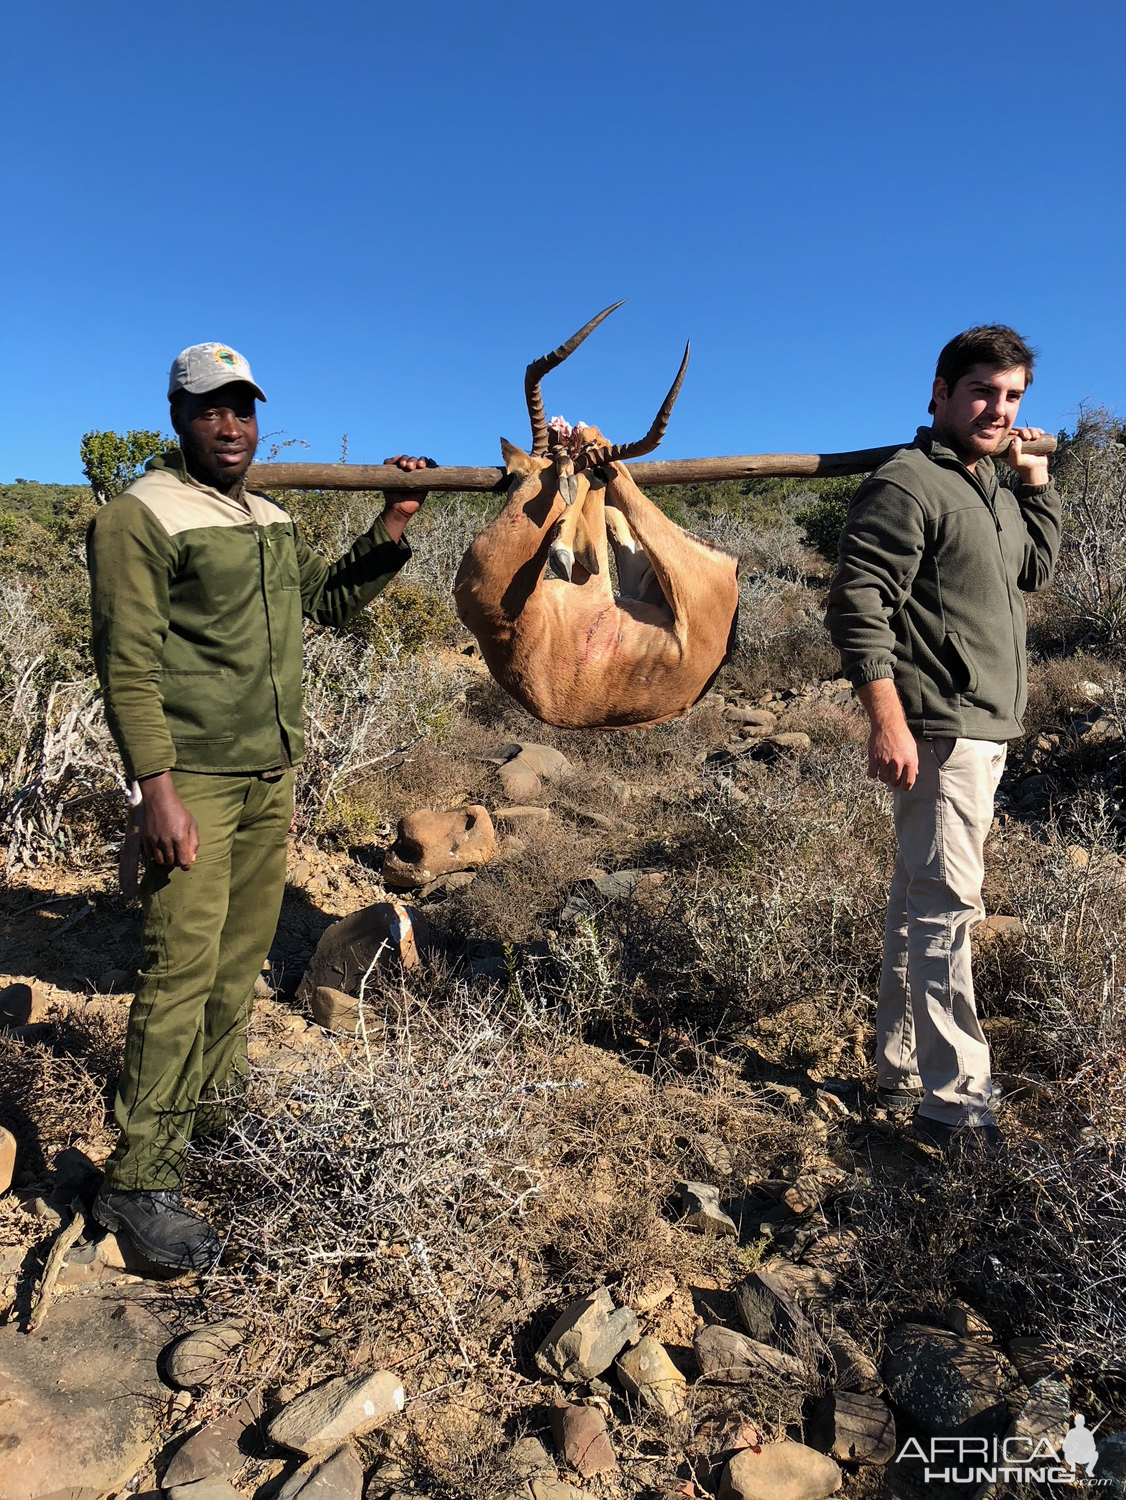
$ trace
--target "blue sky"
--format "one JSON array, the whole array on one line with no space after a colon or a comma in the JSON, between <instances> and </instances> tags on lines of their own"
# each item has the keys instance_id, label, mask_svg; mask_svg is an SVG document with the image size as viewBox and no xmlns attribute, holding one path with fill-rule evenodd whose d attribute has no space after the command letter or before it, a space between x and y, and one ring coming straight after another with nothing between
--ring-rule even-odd
<instances>
[{"instance_id":1,"label":"blue sky","mask_svg":"<svg viewBox=\"0 0 1126 1500\"><path fill-rule=\"evenodd\" d=\"M218 338L243 351L270 398L261 425L311 444L285 456L335 460L345 431L354 463L406 448L452 463L498 462L497 436L526 439L522 369L611 300L630 300L547 386L547 407L627 441L644 431L691 336L693 360L663 456L852 448L907 438L924 416L935 354L949 335L976 321L1010 321L1039 347L1043 361L1024 415L1051 430L1069 423L1083 400L1126 408L1122 73L1126 12L1119 0L998 7L831 0L645 0L385 3L197 0L192 5L44 0L9 10L0 44L4 224L0 260L5 356L0 362L0 478L79 479L78 440L86 429L166 426L164 384L171 359L187 343Z\"/></svg>"}]
</instances>

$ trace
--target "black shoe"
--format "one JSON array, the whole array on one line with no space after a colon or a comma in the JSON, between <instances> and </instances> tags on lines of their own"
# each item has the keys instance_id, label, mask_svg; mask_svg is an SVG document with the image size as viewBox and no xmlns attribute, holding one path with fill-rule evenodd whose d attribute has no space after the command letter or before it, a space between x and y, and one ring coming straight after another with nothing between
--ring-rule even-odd
<instances>
[{"instance_id":1,"label":"black shoe","mask_svg":"<svg viewBox=\"0 0 1126 1500\"><path fill-rule=\"evenodd\" d=\"M102 1185L93 1206L94 1218L106 1229L127 1241L125 1249L132 1248L147 1261L158 1267L182 1272L207 1269L219 1258L221 1248L217 1237L206 1220L184 1208L180 1191L113 1191Z\"/></svg>"},{"instance_id":2,"label":"black shoe","mask_svg":"<svg viewBox=\"0 0 1126 1500\"><path fill-rule=\"evenodd\" d=\"M946 1157L979 1160L997 1160L1005 1151L1005 1140L999 1127L993 1123L978 1126L960 1125L956 1126L916 1114L910 1130L911 1137L917 1142L941 1151Z\"/></svg>"},{"instance_id":3,"label":"black shoe","mask_svg":"<svg viewBox=\"0 0 1126 1500\"><path fill-rule=\"evenodd\" d=\"M921 1087L910 1087L906 1086L886 1087L878 1086L876 1093L876 1107L894 1114L904 1114L914 1111L923 1102L924 1092Z\"/></svg>"}]
</instances>

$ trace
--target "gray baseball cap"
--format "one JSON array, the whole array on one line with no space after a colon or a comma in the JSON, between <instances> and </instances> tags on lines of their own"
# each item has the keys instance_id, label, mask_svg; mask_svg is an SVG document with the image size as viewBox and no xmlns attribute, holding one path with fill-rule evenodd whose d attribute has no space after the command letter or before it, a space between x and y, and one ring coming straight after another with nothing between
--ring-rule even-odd
<instances>
[{"instance_id":1,"label":"gray baseball cap","mask_svg":"<svg viewBox=\"0 0 1126 1500\"><path fill-rule=\"evenodd\" d=\"M233 382L245 382L251 386L259 400L265 402L267 398L254 380L248 363L244 357L228 345L210 342L190 346L179 354L171 367L168 392L170 398L178 389L201 395Z\"/></svg>"}]
</instances>

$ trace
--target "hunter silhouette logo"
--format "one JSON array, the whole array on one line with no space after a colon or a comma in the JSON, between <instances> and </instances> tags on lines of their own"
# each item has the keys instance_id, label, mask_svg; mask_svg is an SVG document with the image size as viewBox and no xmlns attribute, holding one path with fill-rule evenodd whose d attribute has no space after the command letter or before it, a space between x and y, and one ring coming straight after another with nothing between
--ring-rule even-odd
<instances>
[{"instance_id":1,"label":"hunter silhouette logo","mask_svg":"<svg viewBox=\"0 0 1126 1500\"><path fill-rule=\"evenodd\" d=\"M910 1437L895 1458L895 1463L915 1461L924 1464L923 1483L995 1484L1000 1483L1072 1485L1109 1484L1113 1481L1092 1478L1100 1458L1094 1436L1106 1416L1089 1429L1084 1414L1077 1411L1058 1451L1047 1437L1012 1434L1003 1438L969 1437L935 1437L926 1442Z\"/></svg>"}]
</instances>

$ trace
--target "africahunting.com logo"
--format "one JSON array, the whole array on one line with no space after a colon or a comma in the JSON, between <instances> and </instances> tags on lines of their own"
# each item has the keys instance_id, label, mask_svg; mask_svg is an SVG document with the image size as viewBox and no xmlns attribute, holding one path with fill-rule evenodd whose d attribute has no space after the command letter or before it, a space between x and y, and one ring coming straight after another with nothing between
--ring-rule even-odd
<instances>
[{"instance_id":1,"label":"africahunting.com logo","mask_svg":"<svg viewBox=\"0 0 1126 1500\"><path fill-rule=\"evenodd\" d=\"M924 1464L923 1482L992 1484L1003 1483L1078 1485L1112 1484L1112 1479L1095 1476L1099 1455L1094 1436L1102 1422L1088 1429L1083 1413L1076 1413L1058 1451L1047 1438L1016 1435L1003 1438L937 1437L926 1441L910 1438L896 1455L895 1463L912 1462Z\"/></svg>"}]
</instances>

